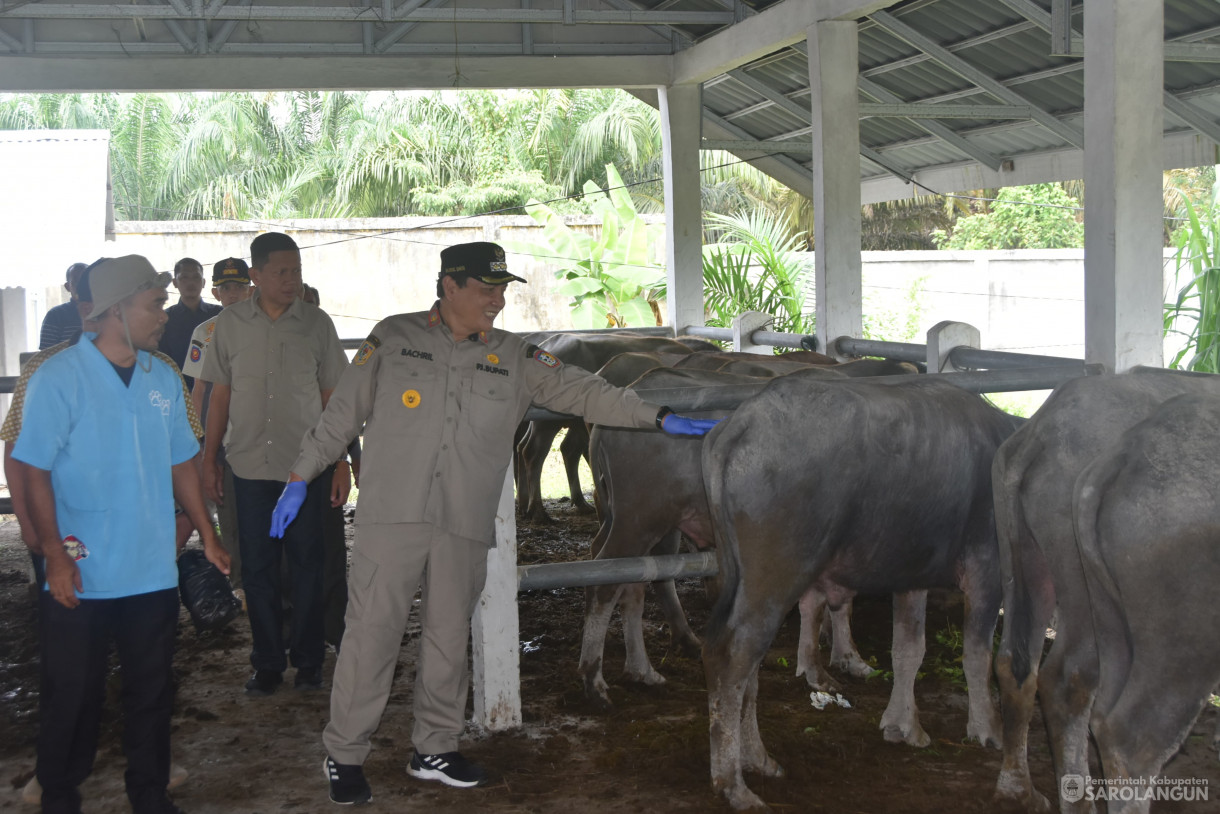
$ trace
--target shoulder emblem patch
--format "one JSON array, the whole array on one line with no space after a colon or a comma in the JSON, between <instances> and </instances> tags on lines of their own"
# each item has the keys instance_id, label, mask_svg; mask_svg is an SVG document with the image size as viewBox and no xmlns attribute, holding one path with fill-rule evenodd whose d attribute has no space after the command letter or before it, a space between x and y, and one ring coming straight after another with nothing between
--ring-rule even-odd
<instances>
[{"instance_id":1,"label":"shoulder emblem patch","mask_svg":"<svg viewBox=\"0 0 1220 814\"><path fill-rule=\"evenodd\" d=\"M353 365L360 366L365 364L381 344L380 340L374 335L370 334L362 344L356 354L353 360Z\"/></svg>"},{"instance_id":2,"label":"shoulder emblem patch","mask_svg":"<svg viewBox=\"0 0 1220 814\"><path fill-rule=\"evenodd\" d=\"M191 361L196 363L200 361L202 355L200 346L194 345L190 349L189 357Z\"/></svg>"},{"instance_id":3,"label":"shoulder emblem patch","mask_svg":"<svg viewBox=\"0 0 1220 814\"><path fill-rule=\"evenodd\" d=\"M532 354L532 358L545 366L553 368L558 368L561 364L560 360L544 350L538 349Z\"/></svg>"}]
</instances>

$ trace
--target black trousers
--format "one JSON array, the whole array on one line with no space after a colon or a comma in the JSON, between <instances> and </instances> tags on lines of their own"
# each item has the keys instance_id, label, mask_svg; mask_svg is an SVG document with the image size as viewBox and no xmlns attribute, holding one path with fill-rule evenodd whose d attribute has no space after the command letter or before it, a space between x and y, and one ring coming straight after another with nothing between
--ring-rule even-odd
<instances>
[{"instance_id":1,"label":"black trousers","mask_svg":"<svg viewBox=\"0 0 1220 814\"><path fill-rule=\"evenodd\" d=\"M289 660L299 671L321 668L325 651L323 627L323 510L328 504L333 471L331 466L309 484L306 499L293 523L288 526L283 540L270 537L271 514L286 484L278 481L247 479L234 475L241 554L242 577L253 641L251 663L255 670L283 672L286 666L282 600L282 557L287 556L289 563L289 597L292 602L292 613L287 645Z\"/></svg>"},{"instance_id":2,"label":"black trousers","mask_svg":"<svg viewBox=\"0 0 1220 814\"><path fill-rule=\"evenodd\" d=\"M73 610L59 604L45 591L41 592L39 617L41 658L40 727L38 733L36 775L43 790L42 807L43 814L79 814L81 801L77 786L92 773L106 688L107 664L112 641L117 648L122 682L121 701L124 714L123 747L127 758L126 791L135 814L158 814L168 808L166 793L170 763L170 727L174 693L172 663L178 608L176 588L120 598L84 600Z\"/></svg>"}]
</instances>

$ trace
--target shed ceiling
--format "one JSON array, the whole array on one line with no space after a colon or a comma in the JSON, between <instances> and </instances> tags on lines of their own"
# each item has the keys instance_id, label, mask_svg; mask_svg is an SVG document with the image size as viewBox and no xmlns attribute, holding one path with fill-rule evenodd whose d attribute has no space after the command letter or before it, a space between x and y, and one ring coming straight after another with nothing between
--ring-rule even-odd
<instances>
[{"instance_id":1,"label":"shed ceiling","mask_svg":"<svg viewBox=\"0 0 1220 814\"><path fill-rule=\"evenodd\" d=\"M567 87L618 86L656 103L656 87L695 80L703 84L703 136L708 147L727 148L800 192L811 194L810 91L804 33L818 18L858 19L862 199L867 202L916 194L1082 177L1082 4L1061 0L530 0L138 0L125 4L93 0L0 0L0 91L76 91ZM1220 4L1214 0L1165 0L1165 167L1216 163L1220 135ZM1075 37L1061 35L1052 45L1054 21L1070 19Z\"/></svg>"}]
</instances>

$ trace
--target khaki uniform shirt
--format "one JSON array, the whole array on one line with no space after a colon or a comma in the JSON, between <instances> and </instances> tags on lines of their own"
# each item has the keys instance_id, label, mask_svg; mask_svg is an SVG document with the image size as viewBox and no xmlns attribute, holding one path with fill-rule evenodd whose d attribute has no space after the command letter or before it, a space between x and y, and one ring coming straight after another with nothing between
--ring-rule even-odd
<instances>
[{"instance_id":1,"label":"khaki uniform shirt","mask_svg":"<svg viewBox=\"0 0 1220 814\"><path fill-rule=\"evenodd\" d=\"M39 367L48 359L71 346L72 341L64 341L39 352L29 359L22 368L14 390L11 403L0 431L0 440L15 443L20 434L26 389L30 378ZM183 379L183 389L186 400L187 417L196 438L202 438L204 434L202 425L196 412ZM177 369L171 358L158 351L151 353L154 357Z\"/></svg>"},{"instance_id":2,"label":"khaki uniform shirt","mask_svg":"<svg viewBox=\"0 0 1220 814\"><path fill-rule=\"evenodd\" d=\"M532 402L556 411L580 415L597 424L654 428L658 408L582 369L563 366L557 359L513 334L498 329L456 342L440 316L438 304L431 311L391 316L375 327L344 374L318 424L307 433L292 472L309 481L340 456L347 444L365 427L358 518L360 524L429 523L458 536L493 544L495 516L512 452L514 431Z\"/></svg>"},{"instance_id":3,"label":"khaki uniform shirt","mask_svg":"<svg viewBox=\"0 0 1220 814\"><path fill-rule=\"evenodd\" d=\"M203 360L214 333L216 318L215 315L195 328L190 339L185 360L181 370L184 377L199 378L203 370Z\"/></svg>"},{"instance_id":4,"label":"khaki uniform shirt","mask_svg":"<svg viewBox=\"0 0 1220 814\"><path fill-rule=\"evenodd\" d=\"M212 340L205 357L201 380L231 387L226 456L235 473L241 478L286 481L305 433L317 422L322 412L321 392L335 387L348 362L330 317L315 306L297 300L274 322L259 305L259 291L249 299L232 305L217 316Z\"/></svg>"}]
</instances>

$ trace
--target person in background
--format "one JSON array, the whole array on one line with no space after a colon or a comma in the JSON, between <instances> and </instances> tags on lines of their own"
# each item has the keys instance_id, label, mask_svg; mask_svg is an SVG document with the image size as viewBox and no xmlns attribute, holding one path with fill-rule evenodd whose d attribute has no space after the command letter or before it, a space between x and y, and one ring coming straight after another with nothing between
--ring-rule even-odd
<instances>
[{"instance_id":1,"label":"person in background","mask_svg":"<svg viewBox=\"0 0 1220 814\"><path fill-rule=\"evenodd\" d=\"M70 296L69 302L58 305L48 310L41 325L39 346L39 350L44 350L65 341L73 341L82 333L82 321L77 304L77 288L80 277L87 266L82 263L75 263L67 268L65 287Z\"/></svg>"},{"instance_id":2,"label":"person in background","mask_svg":"<svg viewBox=\"0 0 1220 814\"><path fill-rule=\"evenodd\" d=\"M194 408L206 424L207 400L211 390L211 383L198 378L203 369L203 360L212 339L217 316L213 316L196 327L191 337L185 361L182 367L183 375L194 379L190 394ZM228 258L215 263L212 272L212 295L224 309L247 299L253 291L251 284L248 265L240 258ZM231 500L217 507L217 516L222 539L230 555L231 565L231 583L234 589L241 590L240 565L240 546L237 527L236 502ZM224 470L223 490L232 494L232 469L224 459L223 441L217 456Z\"/></svg>"},{"instance_id":3,"label":"person in background","mask_svg":"<svg viewBox=\"0 0 1220 814\"><path fill-rule=\"evenodd\" d=\"M135 814L178 814L167 793L170 771L170 722L174 696L172 662L178 612L176 552L171 540L175 498L200 528L207 559L225 573L229 558L207 522L196 464L199 443L189 424L187 400L177 368L152 356L165 323L167 274L158 274L146 258L133 255L100 261L89 275L93 304L88 316L97 329L46 361L30 379L13 458L26 465L26 501L31 525L46 563L47 580L39 608L41 675L37 773L43 814L80 814L80 785L91 773L100 725L111 641L116 645L122 679L127 796Z\"/></svg>"},{"instance_id":4,"label":"person in background","mask_svg":"<svg viewBox=\"0 0 1220 814\"><path fill-rule=\"evenodd\" d=\"M204 285L203 267L197 260L187 257L176 262L174 269L173 283L180 295L179 302L166 309L168 320L158 349L170 357L180 369L184 367L192 334L199 325L223 311L222 305L204 302L201 296ZM194 376L186 376L188 388L193 386Z\"/></svg>"},{"instance_id":5,"label":"person in background","mask_svg":"<svg viewBox=\"0 0 1220 814\"><path fill-rule=\"evenodd\" d=\"M511 457L514 431L531 403L605 425L661 429L674 434L703 435L717 422L680 417L588 372L571 367L514 334L493 328L509 282L525 280L509 273L502 248L479 241L442 250L436 302L429 311L390 316L376 325L346 370L319 421L308 431L271 519L271 533L278 536L315 521L297 513L308 493L307 483L339 456L363 426L366 438L345 632L332 684L330 720L322 736L327 755L323 765L333 803L363 804L373 796L362 769L391 690L401 641L416 590L421 588L420 651L415 680L413 746L407 774L459 788L483 784L487 774L458 751L468 690L467 653L471 616L484 586L488 548L494 545L494 519Z\"/></svg>"},{"instance_id":6,"label":"person in background","mask_svg":"<svg viewBox=\"0 0 1220 814\"><path fill-rule=\"evenodd\" d=\"M294 687L304 690L321 689L325 648L322 619L322 512L326 502L345 504L351 486L346 467L338 474L333 466L343 451L313 478L303 510L304 520L285 541L270 537L270 515L305 432L316 422L348 362L329 316L299 299L302 269L300 251L290 236L274 232L258 235L251 244L251 278L257 287L253 296L224 310L217 319L200 378L213 383L209 404L203 468L207 496L217 504L235 498L238 519L243 585L253 641L251 660L254 673L244 687L249 696L267 696L277 690L289 660L296 669ZM283 630L281 559L286 555L290 561L291 629L286 643ZM229 427L224 450L235 475L232 494L225 492L218 451Z\"/></svg>"}]
</instances>

